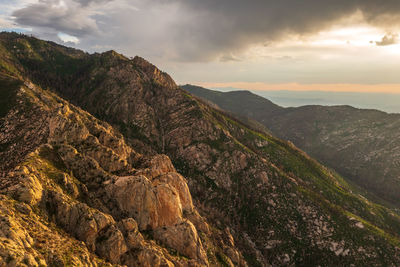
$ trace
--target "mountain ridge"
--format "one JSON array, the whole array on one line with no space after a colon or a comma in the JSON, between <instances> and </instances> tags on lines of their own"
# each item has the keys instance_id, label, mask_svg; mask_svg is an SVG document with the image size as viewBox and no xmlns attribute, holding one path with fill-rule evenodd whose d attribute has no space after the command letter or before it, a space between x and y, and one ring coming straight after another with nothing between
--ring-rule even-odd
<instances>
[{"instance_id":1,"label":"mountain ridge","mask_svg":"<svg viewBox=\"0 0 400 267\"><path fill-rule=\"evenodd\" d=\"M122 58L114 52L89 55L21 35L0 34L0 47L9 47L0 55L3 73L12 73L33 88L25 91L38 90L37 99L59 99L67 108L57 105L56 119L47 127L37 127L50 132L59 145L47 146L36 130L27 131L29 125L27 113L7 111L7 116L16 116L20 119L2 119L1 123L12 125L24 119L27 126L10 128L20 133L1 127L1 145L11 142L1 153L16 153L16 159L23 160L25 152L21 153L25 139L33 144L35 139L44 150L39 152L39 162L45 162L49 155L53 166L65 164L68 178L58 180L43 166L38 175L57 189L51 194L28 194L33 201L27 204L37 214L51 212L56 217L43 218L69 234L69 238L84 239L84 249L114 264L124 263L134 267L140 259L142 264L154 265L151 255L158 255L158 266L176 265L247 266L292 265L366 265L395 265L400 262L398 228L400 217L388 208L376 204L358 195L343 179L308 156L292 144L255 129L228 115L198 100L177 86L170 77L145 60ZM164 222L173 222L176 215L193 223L195 231L189 224L167 225L165 230L145 215L154 209L154 205L140 206L141 201L131 201L129 197L161 184L161 188L175 188L176 195L160 194L175 203L190 198L173 178L185 176L196 215L179 211L180 205L170 205L169 212L159 214ZM62 209L56 207L71 206L71 210L80 209L80 193L92 196L86 202L88 212L97 207L109 218L108 227L98 232L97 242L83 238L87 232L75 233L71 222L61 220ZM144 257L124 249L107 255L110 242L117 240L120 248L138 246ZM197 240L188 252L174 237L189 234L190 238L179 238L186 240ZM10 187L5 184L3 196L19 204L21 195L7 192ZM8 181L12 177L6 163L0 165L5 170L1 181ZM125 190L130 183L137 186L136 178L147 186ZM101 170L112 168L117 172L110 176ZM36 201L51 202L49 206L37 206ZM27 192L44 192L37 185ZM99 133L99 129L113 135L111 139ZM45 106L37 112L54 113ZM130 159L126 156L129 148L135 151ZM79 194L73 197L76 184ZM75 207L67 201L71 196ZM17 184L24 184L25 179L20 179ZM74 66L83 59L85 64ZM28 135L35 137L33 141L29 141ZM171 160L159 155L165 153ZM164 178L156 179L160 172Z\"/></svg>"},{"instance_id":2,"label":"mountain ridge","mask_svg":"<svg viewBox=\"0 0 400 267\"><path fill-rule=\"evenodd\" d=\"M330 106L310 105L293 108L284 108L275 113L270 113L270 100L263 101L255 110L253 100L241 99L242 109L238 110L234 105L238 104L235 99L221 100L224 96L229 98L229 94L222 93L220 98L215 98L213 90L207 95L207 91L197 91L198 87L184 87L190 92L213 101L223 109L243 117L248 117L261 123L277 136L291 141L325 164L331 167L361 186L374 193L379 197L398 205L398 194L399 184L395 182L400 172L396 164L397 152L400 138L396 133L396 128L400 121L400 115L387 113L382 111L369 109L360 109L345 105L341 106ZM249 98L260 98L252 94Z\"/></svg>"},{"instance_id":3,"label":"mountain ridge","mask_svg":"<svg viewBox=\"0 0 400 267\"><path fill-rule=\"evenodd\" d=\"M0 190L5 204L11 196L15 201L5 207L20 205L31 215L40 216L44 226L32 222L26 226L12 226L17 231L27 231L29 243L11 247L6 246L0 249L0 255L7 264L20 264L27 261L31 267L39 264L62 265L78 265L107 264L101 258L113 264L122 263L132 266L148 264L152 266L190 265L195 266L206 264L207 260L196 230L191 221L207 230L208 226L193 207L191 197L184 178L176 173L168 157L158 155L146 158L132 150L110 126L93 118L89 114L46 92L31 84L26 84L18 93L18 98L29 110L31 115L26 119L33 119L32 108L38 112L42 120L37 127L32 127L30 120L24 121L21 115L25 115L20 104L17 111L7 114L15 119L7 119L1 137L8 140L16 135L15 131L25 134L24 139L37 139L36 145L22 155L18 153L18 160L13 160L13 165L3 163ZM59 244L60 250L41 238L43 233L32 233L36 227L58 227L82 242L67 248ZM1 212L1 218L12 223L24 216L16 212L9 214ZM15 235L7 233L3 227L1 231L4 244L14 244ZM160 244L171 247L188 258L177 257ZM146 228L154 230L154 237L150 238L144 236ZM53 252L45 257L40 253L51 247ZM15 143L13 152L17 152L22 144ZM24 130L28 127L28 131L21 132L15 125ZM61 239L56 235L52 234L55 241ZM187 241L183 245L177 238ZM140 194L148 197L142 200ZM159 243L155 243L150 239L156 239ZM94 252L98 255L98 259L94 256Z\"/></svg>"}]
</instances>

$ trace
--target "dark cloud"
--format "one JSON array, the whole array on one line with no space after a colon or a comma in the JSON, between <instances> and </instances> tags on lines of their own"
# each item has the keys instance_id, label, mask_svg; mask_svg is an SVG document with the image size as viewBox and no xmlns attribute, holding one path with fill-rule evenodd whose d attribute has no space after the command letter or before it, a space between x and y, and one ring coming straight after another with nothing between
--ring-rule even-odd
<instances>
[{"instance_id":1,"label":"dark cloud","mask_svg":"<svg viewBox=\"0 0 400 267\"><path fill-rule=\"evenodd\" d=\"M51 30L64 32L79 37L83 47L106 46L113 46L129 53L137 53L184 61L231 60L225 55L236 55L253 44L269 44L285 38L288 34L301 35L312 34L329 27L334 23L359 12L366 22L386 29L400 24L400 0L387 0L383 1L369 0L253 0L246 1L242 0L115 0L113 5L101 0L64 0L65 6L60 5L61 1L53 0L41 0L36 4L32 4L13 13L17 23L42 31ZM129 6L135 7L129 10Z\"/></svg>"},{"instance_id":2,"label":"dark cloud","mask_svg":"<svg viewBox=\"0 0 400 267\"><path fill-rule=\"evenodd\" d=\"M82 36L90 34L95 34L98 30L96 19L94 17L96 10L89 7L90 3L97 3L106 2L103 0L39 0L39 2L27 6L14 12L15 21L19 24L27 26L48 29L48 31L63 32L76 36Z\"/></svg>"},{"instance_id":3,"label":"dark cloud","mask_svg":"<svg viewBox=\"0 0 400 267\"><path fill-rule=\"evenodd\" d=\"M399 41L399 35L397 34L389 33L382 37L381 41L377 41L374 43L378 46L385 46L397 44Z\"/></svg>"},{"instance_id":4,"label":"dark cloud","mask_svg":"<svg viewBox=\"0 0 400 267\"><path fill-rule=\"evenodd\" d=\"M255 0L251 1L235 0L171 0L170 2L179 2L182 8L182 14L192 14L192 18L184 23L175 25L181 38L190 38L193 42L194 46L180 47L187 56L214 57L222 51L234 52L245 48L254 43L262 44L266 42L276 41L284 38L289 34L302 35L311 34L326 28L339 20L360 12L364 18L366 22L382 27L386 27L392 24L400 22L400 1L396 0L381 1L371 0L301 0L268 0ZM202 49L202 40L207 40L208 44Z\"/></svg>"}]
</instances>

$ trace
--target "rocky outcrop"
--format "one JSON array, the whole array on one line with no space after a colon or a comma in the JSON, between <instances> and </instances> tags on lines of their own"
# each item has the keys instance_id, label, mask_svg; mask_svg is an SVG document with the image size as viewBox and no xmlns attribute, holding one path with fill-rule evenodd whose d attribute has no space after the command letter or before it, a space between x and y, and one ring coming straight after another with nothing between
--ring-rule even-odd
<instances>
[{"instance_id":1,"label":"rocky outcrop","mask_svg":"<svg viewBox=\"0 0 400 267\"><path fill-rule=\"evenodd\" d=\"M19 167L19 166L14 169L16 170L8 174L9 179L13 180L14 185L4 188L7 193L12 196L16 199L20 201L31 205L35 205L41 200L43 192L43 187L39 180L37 175L40 175L37 170L33 170L25 166Z\"/></svg>"},{"instance_id":2,"label":"rocky outcrop","mask_svg":"<svg viewBox=\"0 0 400 267\"><path fill-rule=\"evenodd\" d=\"M155 178L154 178L152 182L154 186L158 186L164 184L168 184L173 186L176 190L178 194L181 206L182 206L182 211L185 212L189 213L193 212L194 208L191 195L185 178L179 174L175 172L170 172L159 175Z\"/></svg>"},{"instance_id":3,"label":"rocky outcrop","mask_svg":"<svg viewBox=\"0 0 400 267\"><path fill-rule=\"evenodd\" d=\"M163 227L156 229L154 233L154 237L159 240L164 244L170 247L174 248L183 255L195 259L199 259L201 263L205 264L207 261L207 257L205 252L203 249L200 238L198 236L197 231L193 224L190 221L186 220L173 226Z\"/></svg>"},{"instance_id":4,"label":"rocky outcrop","mask_svg":"<svg viewBox=\"0 0 400 267\"><path fill-rule=\"evenodd\" d=\"M107 215L89 207L86 204L73 201L63 196L62 194L49 191L46 200L46 204L49 210L49 213L54 214L57 224L78 239L84 242L90 251L94 251L100 256L113 263L118 263L121 257L128 249L125 243L124 237L117 227L115 222L111 215Z\"/></svg>"},{"instance_id":5,"label":"rocky outcrop","mask_svg":"<svg viewBox=\"0 0 400 267\"><path fill-rule=\"evenodd\" d=\"M112 264L126 264L132 266L199 266L209 264L196 228L185 215L190 214L197 222L201 220L193 205L192 200L185 178L177 173L169 158L165 155L143 156L135 152L111 126L97 120L87 113L29 83L21 89L19 101L28 103L45 114L46 119L41 125L47 128L45 141L33 151L24 155L13 169L2 164L0 193L11 197L21 205L25 205L30 212L44 217L45 222L49 224L54 223L74 238L84 243L84 254L93 259L92 253ZM10 218L10 214L0 226L0 236L7 239L0 249L0 259L12 262L27 262L29 266L51 264L51 259L44 257L41 261L31 260L42 256L41 251L29 250L38 241L29 235L30 228L26 229ZM7 118L15 123L20 123L19 112L10 112ZM11 141L13 131L1 131L2 136ZM185 257L184 259L171 255L166 247ZM174 229L173 233L160 233L164 229ZM67 264L61 255L57 262ZM141 232L152 233L144 237ZM172 242L168 236L173 237Z\"/></svg>"},{"instance_id":6,"label":"rocky outcrop","mask_svg":"<svg viewBox=\"0 0 400 267\"><path fill-rule=\"evenodd\" d=\"M156 227L169 226L177 223L182 220L182 206L176 189L168 184L164 183L157 186L153 186L149 179L144 176L129 176L119 178L112 184L107 186L106 191L110 199L114 198L116 201L121 212L128 214L136 219L141 230L148 230L158 228Z\"/></svg>"},{"instance_id":7,"label":"rocky outcrop","mask_svg":"<svg viewBox=\"0 0 400 267\"><path fill-rule=\"evenodd\" d=\"M83 266L99 266L97 265L111 266L89 252L85 245L59 231L55 230L53 225L49 224L45 219L38 215L32 210L31 206L14 200L4 195L0 195L0 264L3 266L60 266L64 265Z\"/></svg>"}]
</instances>

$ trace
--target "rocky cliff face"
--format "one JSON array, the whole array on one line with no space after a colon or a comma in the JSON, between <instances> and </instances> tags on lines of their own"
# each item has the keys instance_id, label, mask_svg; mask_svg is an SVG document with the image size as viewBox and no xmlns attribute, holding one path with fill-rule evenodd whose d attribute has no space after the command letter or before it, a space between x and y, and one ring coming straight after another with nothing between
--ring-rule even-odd
<instances>
[{"instance_id":1,"label":"rocky cliff face","mask_svg":"<svg viewBox=\"0 0 400 267\"><path fill-rule=\"evenodd\" d=\"M135 266L193 266L208 265L208 258L199 234L210 235L208 223L198 213L192 202L186 179L177 173L169 158L164 155L145 156L135 152L113 128L49 92L29 82L16 88L16 104L1 120L0 140L4 147L0 153L2 160L0 182L2 209L0 215L2 219L0 258L3 264L36 266L43 265L102 265L107 263ZM232 250L239 254L233 245ZM209 240L207 246L213 246Z\"/></svg>"},{"instance_id":2,"label":"rocky cliff face","mask_svg":"<svg viewBox=\"0 0 400 267\"><path fill-rule=\"evenodd\" d=\"M15 109L6 110L1 135L2 154L13 160L4 160L1 191L7 201L29 206L35 214L67 236L70 240L81 241L82 254L74 253L81 260L88 254L92 264L100 258L111 264L154 266L161 265L261 266L278 265L349 265L355 263L362 265L397 265L400 261L398 249L400 217L388 209L365 199L339 176L319 164L291 144L254 129L198 100L176 86L170 77L142 58L128 59L114 52L90 55L25 36L5 34L0 41L4 50L3 73L14 76L26 83L17 93ZM104 123L57 96L61 96L111 124ZM20 94L31 100L24 111ZM49 263L51 259L41 255L48 255L36 249L38 257ZM53 255L66 255L65 248L49 253ZM35 115L39 119L30 121L25 119ZM30 234L32 228L23 228ZM30 143L24 148L24 140Z\"/></svg>"}]
</instances>

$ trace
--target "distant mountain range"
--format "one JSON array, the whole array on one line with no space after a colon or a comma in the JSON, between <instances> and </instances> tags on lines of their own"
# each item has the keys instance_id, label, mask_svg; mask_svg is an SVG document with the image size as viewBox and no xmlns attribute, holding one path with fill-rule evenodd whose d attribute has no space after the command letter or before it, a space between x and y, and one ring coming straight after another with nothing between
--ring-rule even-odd
<instances>
[{"instance_id":1,"label":"distant mountain range","mask_svg":"<svg viewBox=\"0 0 400 267\"><path fill-rule=\"evenodd\" d=\"M400 208L400 114L389 114L375 110L358 109L350 106L326 106L312 105L293 108L283 108L262 97L246 91L219 92L195 86L186 85L181 87L198 96L214 103L221 108L242 118L251 118L262 124L276 136L290 141L320 161L338 172L355 183Z\"/></svg>"},{"instance_id":2,"label":"distant mountain range","mask_svg":"<svg viewBox=\"0 0 400 267\"><path fill-rule=\"evenodd\" d=\"M368 109L375 109L390 113L400 113L400 94L392 93L368 92L344 92L322 91L304 91L282 90L249 90L253 93L268 99L281 106L286 107L297 107L307 105L323 105L327 106L340 105L349 105L357 108ZM210 89L224 92L235 91L240 91L244 90L230 87L225 88L212 88Z\"/></svg>"},{"instance_id":3,"label":"distant mountain range","mask_svg":"<svg viewBox=\"0 0 400 267\"><path fill-rule=\"evenodd\" d=\"M177 86L171 77L141 57L130 59L114 51L92 54L15 33L0 33L0 266L197 266L398 266L400 262L400 216L390 207L377 204L365 194L333 171L323 166L291 143L269 134L257 123L247 119L243 121ZM230 103L242 101L236 111L244 110L249 93L235 93ZM283 109L270 103L267 114L279 114ZM258 96L251 105L260 107L265 100Z\"/></svg>"}]
</instances>

